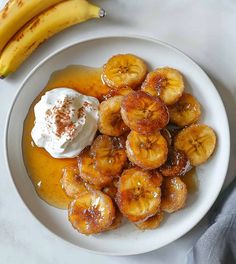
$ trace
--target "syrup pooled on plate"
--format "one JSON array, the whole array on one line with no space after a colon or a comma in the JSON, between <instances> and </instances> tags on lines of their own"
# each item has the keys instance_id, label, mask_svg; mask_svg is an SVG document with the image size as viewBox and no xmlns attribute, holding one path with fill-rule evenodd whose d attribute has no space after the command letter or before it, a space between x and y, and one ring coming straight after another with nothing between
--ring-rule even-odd
<instances>
[{"instance_id":1,"label":"syrup pooled on plate","mask_svg":"<svg viewBox=\"0 0 236 264\"><path fill-rule=\"evenodd\" d=\"M34 107L44 93L49 90L60 87L72 88L83 94L96 97L100 100L109 92L109 88L103 83L101 78L102 68L95 68L84 66L70 66L66 68L53 73L48 83L41 93L37 97L32 104L30 108L24 123L23 139L22 143L23 147L23 152L24 162L29 176L39 197L51 205L58 208L66 209L71 198L68 197L61 186L61 179L64 167L77 165L77 161L76 158L66 159L56 159L50 156L45 150L34 145L31 135L31 131L34 125Z\"/></svg>"}]
</instances>

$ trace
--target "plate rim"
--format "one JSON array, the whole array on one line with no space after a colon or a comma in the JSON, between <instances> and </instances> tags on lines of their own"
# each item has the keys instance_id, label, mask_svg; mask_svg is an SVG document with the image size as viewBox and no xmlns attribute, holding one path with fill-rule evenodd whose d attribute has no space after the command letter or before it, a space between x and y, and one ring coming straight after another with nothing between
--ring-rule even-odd
<instances>
[{"instance_id":1,"label":"plate rim","mask_svg":"<svg viewBox=\"0 0 236 264\"><path fill-rule=\"evenodd\" d=\"M56 50L52 53L43 58L40 62L36 64L33 68L26 76L20 84L18 90L13 99L9 110L7 116L4 131L4 158L6 165L8 173L9 174L14 187L18 195L22 201L25 207L30 213L37 222L41 224L49 233L55 237L60 239L65 242L77 248L78 247L90 253L94 253L99 255L114 256L123 256L136 255L150 252L156 250L165 246L175 241L183 236L196 226L208 212L216 200L219 195L225 181L229 164L230 152L230 134L229 123L227 113L225 108L224 103L219 93L214 84L210 78L207 74L191 57L181 50L175 47L175 46L164 41L162 41L156 38L143 35L135 34L105 34L100 36L92 37L85 37L64 46ZM16 102L24 86L30 77L41 67L49 60L60 53L81 43L84 43L90 41L94 41L103 39L107 38L124 38L137 39L152 42L166 47L172 50L182 56L193 64L201 73L205 77L210 81L215 89L216 94L223 107L226 125L225 129L227 136L225 147L227 155L225 156L226 164L224 171L224 176L222 178L217 190L214 195L214 198L211 203L208 203L208 206L202 207L201 216L196 218L197 219L186 227L184 231L172 238L167 241L157 248L154 246L148 250L138 251L133 250L129 252L123 252L119 253L117 252L101 251L89 249L75 244L69 241L50 230L47 226L38 219L24 201L15 183L12 172L10 166L10 162L8 146L8 132L11 119L12 112Z\"/></svg>"}]
</instances>

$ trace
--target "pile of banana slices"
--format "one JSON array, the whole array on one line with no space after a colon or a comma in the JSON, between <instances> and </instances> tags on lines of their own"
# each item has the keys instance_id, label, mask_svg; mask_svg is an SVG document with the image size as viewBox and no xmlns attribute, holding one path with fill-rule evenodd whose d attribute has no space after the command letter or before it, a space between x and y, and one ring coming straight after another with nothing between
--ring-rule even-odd
<instances>
[{"instance_id":1,"label":"pile of banana slices","mask_svg":"<svg viewBox=\"0 0 236 264\"><path fill-rule=\"evenodd\" d=\"M184 81L182 75L178 70L167 67L160 68L148 73L146 63L137 56L130 54L119 54L109 59L103 68L102 78L106 85L110 87L110 92L100 104L98 130L98 134L91 146L86 148L78 157L78 166L65 168L61 183L64 190L74 200L69 204L68 217L73 227L81 233L88 235L114 229L120 226L124 216L141 230L158 228L164 218L164 213L173 213L184 207L187 199L188 188L182 179L190 168L197 166L207 161L214 151L216 143L216 136L212 128L206 125L197 123L201 116L201 106L194 96L184 91Z\"/></svg>"},{"instance_id":2,"label":"pile of banana slices","mask_svg":"<svg viewBox=\"0 0 236 264\"><path fill-rule=\"evenodd\" d=\"M99 18L105 16L105 11L102 9L89 3L85 0L23 0L9 0L5 7L0 12L0 78L4 78L11 73L15 72L24 61L40 44L50 37L66 28L92 18Z\"/></svg>"}]
</instances>

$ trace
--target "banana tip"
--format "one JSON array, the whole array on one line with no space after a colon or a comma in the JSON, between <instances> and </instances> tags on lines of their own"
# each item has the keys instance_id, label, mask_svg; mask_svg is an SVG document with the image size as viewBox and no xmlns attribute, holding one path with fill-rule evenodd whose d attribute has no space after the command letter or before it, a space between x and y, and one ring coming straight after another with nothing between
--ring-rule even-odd
<instances>
[{"instance_id":1,"label":"banana tip","mask_svg":"<svg viewBox=\"0 0 236 264\"><path fill-rule=\"evenodd\" d=\"M0 79L5 79L6 76L2 75L0 75Z\"/></svg>"},{"instance_id":2,"label":"banana tip","mask_svg":"<svg viewBox=\"0 0 236 264\"><path fill-rule=\"evenodd\" d=\"M99 17L102 18L106 16L106 12L102 7L99 12Z\"/></svg>"}]
</instances>

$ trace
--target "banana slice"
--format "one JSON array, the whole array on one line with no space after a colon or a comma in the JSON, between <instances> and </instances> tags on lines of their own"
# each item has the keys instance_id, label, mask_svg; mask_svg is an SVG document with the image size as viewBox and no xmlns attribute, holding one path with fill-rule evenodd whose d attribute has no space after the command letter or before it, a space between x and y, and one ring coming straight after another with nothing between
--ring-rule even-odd
<instances>
[{"instance_id":1,"label":"banana slice","mask_svg":"<svg viewBox=\"0 0 236 264\"><path fill-rule=\"evenodd\" d=\"M88 191L92 191L97 190L101 191L103 187L103 184L102 186L90 184L86 182L84 182L84 184Z\"/></svg>"},{"instance_id":2,"label":"banana slice","mask_svg":"<svg viewBox=\"0 0 236 264\"><path fill-rule=\"evenodd\" d=\"M146 78L142 85L141 90L146 92L154 96L160 97L166 105L171 105L177 102L182 95L182 94L184 90L184 83L183 78L179 71L175 69L167 67L163 67L163 68L156 69L155 71L149 73Z\"/></svg>"},{"instance_id":3,"label":"banana slice","mask_svg":"<svg viewBox=\"0 0 236 264\"><path fill-rule=\"evenodd\" d=\"M175 177L169 178L170 177L165 177L161 188L162 192L161 203L161 209L166 212L168 213L172 213L184 207L187 197L187 189L185 184L179 177Z\"/></svg>"},{"instance_id":4,"label":"banana slice","mask_svg":"<svg viewBox=\"0 0 236 264\"><path fill-rule=\"evenodd\" d=\"M117 196L116 198L118 206L120 210L130 221L135 222L145 220L149 217L157 213L159 209L161 198L161 191L159 187L155 185L154 181L151 180L152 176L149 172L145 171L137 167L123 171L119 183Z\"/></svg>"},{"instance_id":5,"label":"banana slice","mask_svg":"<svg viewBox=\"0 0 236 264\"><path fill-rule=\"evenodd\" d=\"M95 161L91 153L89 148L86 148L78 157L78 161L79 173L80 177L86 182L93 185L103 187L111 183L113 179L112 179L111 175L104 174L99 172L96 168L95 165Z\"/></svg>"},{"instance_id":6,"label":"banana slice","mask_svg":"<svg viewBox=\"0 0 236 264\"><path fill-rule=\"evenodd\" d=\"M155 183L154 184L159 187L161 186L163 181L163 176L156 170L152 170L154 171L148 171L150 172L152 177L151 176L151 180Z\"/></svg>"},{"instance_id":7,"label":"banana slice","mask_svg":"<svg viewBox=\"0 0 236 264\"><path fill-rule=\"evenodd\" d=\"M117 89L122 88L120 87L128 86L134 89L140 85L143 81L144 80L147 73L147 67L143 60L136 56L131 54L119 54L110 58L104 66L103 71L102 78L106 84L112 88Z\"/></svg>"},{"instance_id":8,"label":"banana slice","mask_svg":"<svg viewBox=\"0 0 236 264\"><path fill-rule=\"evenodd\" d=\"M214 151L216 143L216 135L212 128L211 128L206 125L202 124L198 124L196 125L192 125L186 128L179 132L175 138L174 147L184 152L187 156L192 166L197 166L207 161Z\"/></svg>"},{"instance_id":9,"label":"banana slice","mask_svg":"<svg viewBox=\"0 0 236 264\"><path fill-rule=\"evenodd\" d=\"M73 227L81 233L86 235L99 233L106 230L112 224L115 217L115 208L112 201L110 197L106 195L99 191L94 191L83 195L74 200L69 204L68 213L68 218L71 223Z\"/></svg>"},{"instance_id":10,"label":"banana slice","mask_svg":"<svg viewBox=\"0 0 236 264\"><path fill-rule=\"evenodd\" d=\"M141 135L134 131L131 131L127 139L126 144L126 150L129 160L138 166L143 168L146 169L154 169L159 167L163 164L164 164L167 158L168 150L167 142L166 141L162 135L158 132L149 136Z\"/></svg>"},{"instance_id":11,"label":"banana slice","mask_svg":"<svg viewBox=\"0 0 236 264\"><path fill-rule=\"evenodd\" d=\"M63 175L61 181L62 187L66 193L69 197L76 197L84 194L88 192L88 191L85 185L82 180L79 176L79 172L78 167L74 166L72 166L64 168L63 173Z\"/></svg>"},{"instance_id":12,"label":"banana slice","mask_svg":"<svg viewBox=\"0 0 236 264\"><path fill-rule=\"evenodd\" d=\"M95 140L92 145L91 148L91 153L94 155L95 159L95 164L96 168L99 172L103 174L112 176L116 176L120 174L126 162L127 158L126 153L124 147L124 143L122 138L110 137L106 135L99 135Z\"/></svg>"},{"instance_id":13,"label":"banana slice","mask_svg":"<svg viewBox=\"0 0 236 264\"><path fill-rule=\"evenodd\" d=\"M106 97L109 98L115 96L123 96L127 95L132 92L133 92L133 89L129 87L122 87L118 89L111 89L107 95Z\"/></svg>"},{"instance_id":14,"label":"banana slice","mask_svg":"<svg viewBox=\"0 0 236 264\"><path fill-rule=\"evenodd\" d=\"M117 207L115 207L116 209L115 217L112 223L105 231L108 231L116 229L121 226L123 218L123 216Z\"/></svg>"},{"instance_id":15,"label":"banana slice","mask_svg":"<svg viewBox=\"0 0 236 264\"><path fill-rule=\"evenodd\" d=\"M145 221L138 223L135 224L139 229L144 230L151 229L155 229L160 226L160 225L163 220L164 216L164 212L160 211L158 213L153 216L152 216Z\"/></svg>"},{"instance_id":16,"label":"banana slice","mask_svg":"<svg viewBox=\"0 0 236 264\"><path fill-rule=\"evenodd\" d=\"M125 123L130 129L142 134L151 134L156 131L161 129L167 125L169 121L169 116L168 109L160 99L152 96L142 91L138 91L129 94L125 96L121 104L121 114L123 119Z\"/></svg>"},{"instance_id":17,"label":"banana slice","mask_svg":"<svg viewBox=\"0 0 236 264\"><path fill-rule=\"evenodd\" d=\"M187 171L190 167L190 164L188 159L184 152L171 148L169 150L168 157L166 163L159 168L159 170L163 176L171 177L176 176L183 176Z\"/></svg>"},{"instance_id":18,"label":"banana slice","mask_svg":"<svg viewBox=\"0 0 236 264\"><path fill-rule=\"evenodd\" d=\"M98 128L101 133L110 136L120 136L124 133L130 129L127 127L122 119L120 111L121 106L121 102L123 98L123 96L114 96L101 103L99 107L99 117Z\"/></svg>"},{"instance_id":19,"label":"banana slice","mask_svg":"<svg viewBox=\"0 0 236 264\"><path fill-rule=\"evenodd\" d=\"M196 123L199 119L201 115L201 108L199 103L195 97L188 93L183 93L182 97L179 100L176 104L169 106L170 120L170 122L178 126L182 127L187 126L191 124Z\"/></svg>"}]
</instances>

